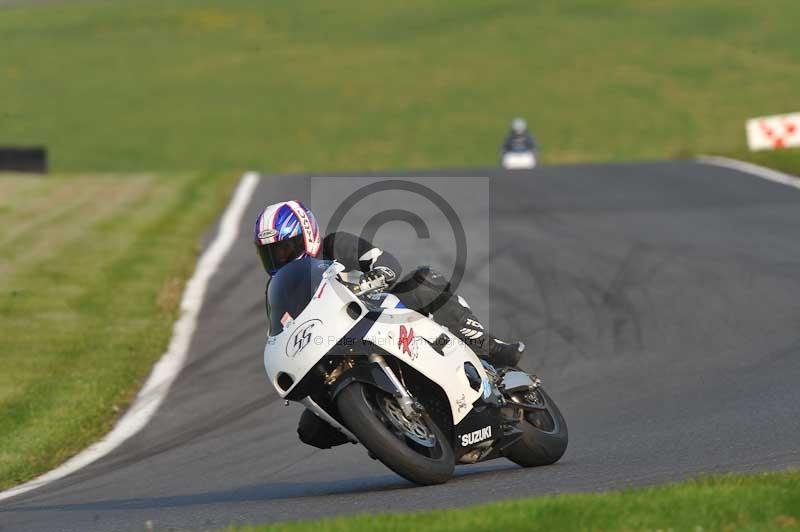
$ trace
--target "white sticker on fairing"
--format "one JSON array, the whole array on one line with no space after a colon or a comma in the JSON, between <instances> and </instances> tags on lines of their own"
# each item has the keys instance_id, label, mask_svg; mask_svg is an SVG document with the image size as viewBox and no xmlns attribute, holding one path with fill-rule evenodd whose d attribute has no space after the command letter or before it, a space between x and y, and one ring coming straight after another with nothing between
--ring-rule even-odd
<instances>
[{"instance_id":1,"label":"white sticker on fairing","mask_svg":"<svg viewBox=\"0 0 800 532\"><path fill-rule=\"evenodd\" d=\"M461 447L466 446L486 440L492 438L492 434L491 425L486 427L461 436Z\"/></svg>"},{"instance_id":2,"label":"white sticker on fairing","mask_svg":"<svg viewBox=\"0 0 800 532\"><path fill-rule=\"evenodd\" d=\"M286 354L289 358L293 358L299 354L312 340L312 329L318 325L322 325L322 321L318 319L311 319L298 326L287 343L286 346Z\"/></svg>"}]
</instances>

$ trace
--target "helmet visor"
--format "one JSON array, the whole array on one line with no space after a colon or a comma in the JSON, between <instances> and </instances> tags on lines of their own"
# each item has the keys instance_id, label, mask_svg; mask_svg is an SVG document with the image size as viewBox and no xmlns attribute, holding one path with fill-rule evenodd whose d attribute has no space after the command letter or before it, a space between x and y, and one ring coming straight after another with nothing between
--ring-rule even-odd
<instances>
[{"instance_id":1,"label":"helmet visor","mask_svg":"<svg viewBox=\"0 0 800 532\"><path fill-rule=\"evenodd\" d=\"M266 271L272 276L283 266L301 256L305 251L305 247L303 235L301 234L293 237L262 246L257 246L258 254Z\"/></svg>"}]
</instances>

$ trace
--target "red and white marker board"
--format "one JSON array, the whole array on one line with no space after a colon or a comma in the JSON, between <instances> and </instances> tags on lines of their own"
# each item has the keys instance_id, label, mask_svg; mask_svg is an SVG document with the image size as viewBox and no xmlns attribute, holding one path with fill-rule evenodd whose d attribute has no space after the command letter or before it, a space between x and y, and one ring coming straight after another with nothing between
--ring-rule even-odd
<instances>
[{"instance_id":1,"label":"red and white marker board","mask_svg":"<svg viewBox=\"0 0 800 532\"><path fill-rule=\"evenodd\" d=\"M792 147L800 147L800 113L791 113L793 114L775 115L755 118L747 120L746 127L748 145L751 151L787 148Z\"/></svg>"}]
</instances>

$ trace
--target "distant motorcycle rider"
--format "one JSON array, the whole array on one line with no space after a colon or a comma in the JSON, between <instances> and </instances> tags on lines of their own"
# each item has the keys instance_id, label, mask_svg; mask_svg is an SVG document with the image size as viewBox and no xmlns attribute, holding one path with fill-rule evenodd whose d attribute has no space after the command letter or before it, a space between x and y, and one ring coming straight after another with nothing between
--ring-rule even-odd
<instances>
[{"instance_id":1,"label":"distant motorcycle rider","mask_svg":"<svg viewBox=\"0 0 800 532\"><path fill-rule=\"evenodd\" d=\"M385 281L389 292L395 295L408 308L425 315L431 315L436 322L448 328L453 334L472 347L477 354L497 366L516 366L524 350L524 344L505 342L489 334L462 297L451 292L449 281L440 273L426 266L419 267L404 279L398 281L401 271L399 263L395 257L362 238L346 232L336 232L321 238L320 230L313 213L298 201L286 201L264 207L255 222L254 241L258 255L270 278L288 263L306 256L338 261L349 271L363 272L362 282ZM303 442L322 448L327 448L345 441L341 434L307 409L301 417L298 433ZM267 297L267 316L270 311Z\"/></svg>"},{"instance_id":2,"label":"distant motorcycle rider","mask_svg":"<svg viewBox=\"0 0 800 532\"><path fill-rule=\"evenodd\" d=\"M503 153L517 151L536 151L536 144L527 127L527 122L521 118L516 118L512 120L510 130L503 143L501 150Z\"/></svg>"}]
</instances>

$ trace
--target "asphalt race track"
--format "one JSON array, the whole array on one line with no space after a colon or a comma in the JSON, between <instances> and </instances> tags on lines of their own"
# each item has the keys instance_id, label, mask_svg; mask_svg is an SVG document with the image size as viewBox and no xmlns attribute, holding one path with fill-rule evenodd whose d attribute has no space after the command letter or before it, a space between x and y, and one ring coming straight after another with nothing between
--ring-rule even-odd
<instances>
[{"instance_id":1,"label":"asphalt race track","mask_svg":"<svg viewBox=\"0 0 800 532\"><path fill-rule=\"evenodd\" d=\"M363 447L350 445L323 452L300 444L294 433L300 407L285 407L265 380L261 357L266 331L263 303L264 276L251 245L252 225L260 205L281 199L308 197L309 177L263 177L243 225L240 238L209 287L188 362L154 420L144 430L108 456L72 476L0 504L0 530L110 531L143 529L151 520L156 530L218 528L228 524L314 518L333 514L437 508L568 491L591 491L672 481L706 472L772 470L800 464L800 191L740 172L692 162L561 166L508 174L494 172L489 195L471 215L491 221L490 257L474 257L460 290L489 320L497 334L523 338L529 347L523 366L538 373L564 413L570 428L570 447L560 463L526 471L505 460L458 468L457 477L444 486L416 488L368 457ZM402 241L409 228L393 221L378 238ZM405 264L414 259L413 249L397 249ZM454 176L488 176L488 172L448 172ZM479 279L490 278L490 298Z\"/></svg>"}]
</instances>

